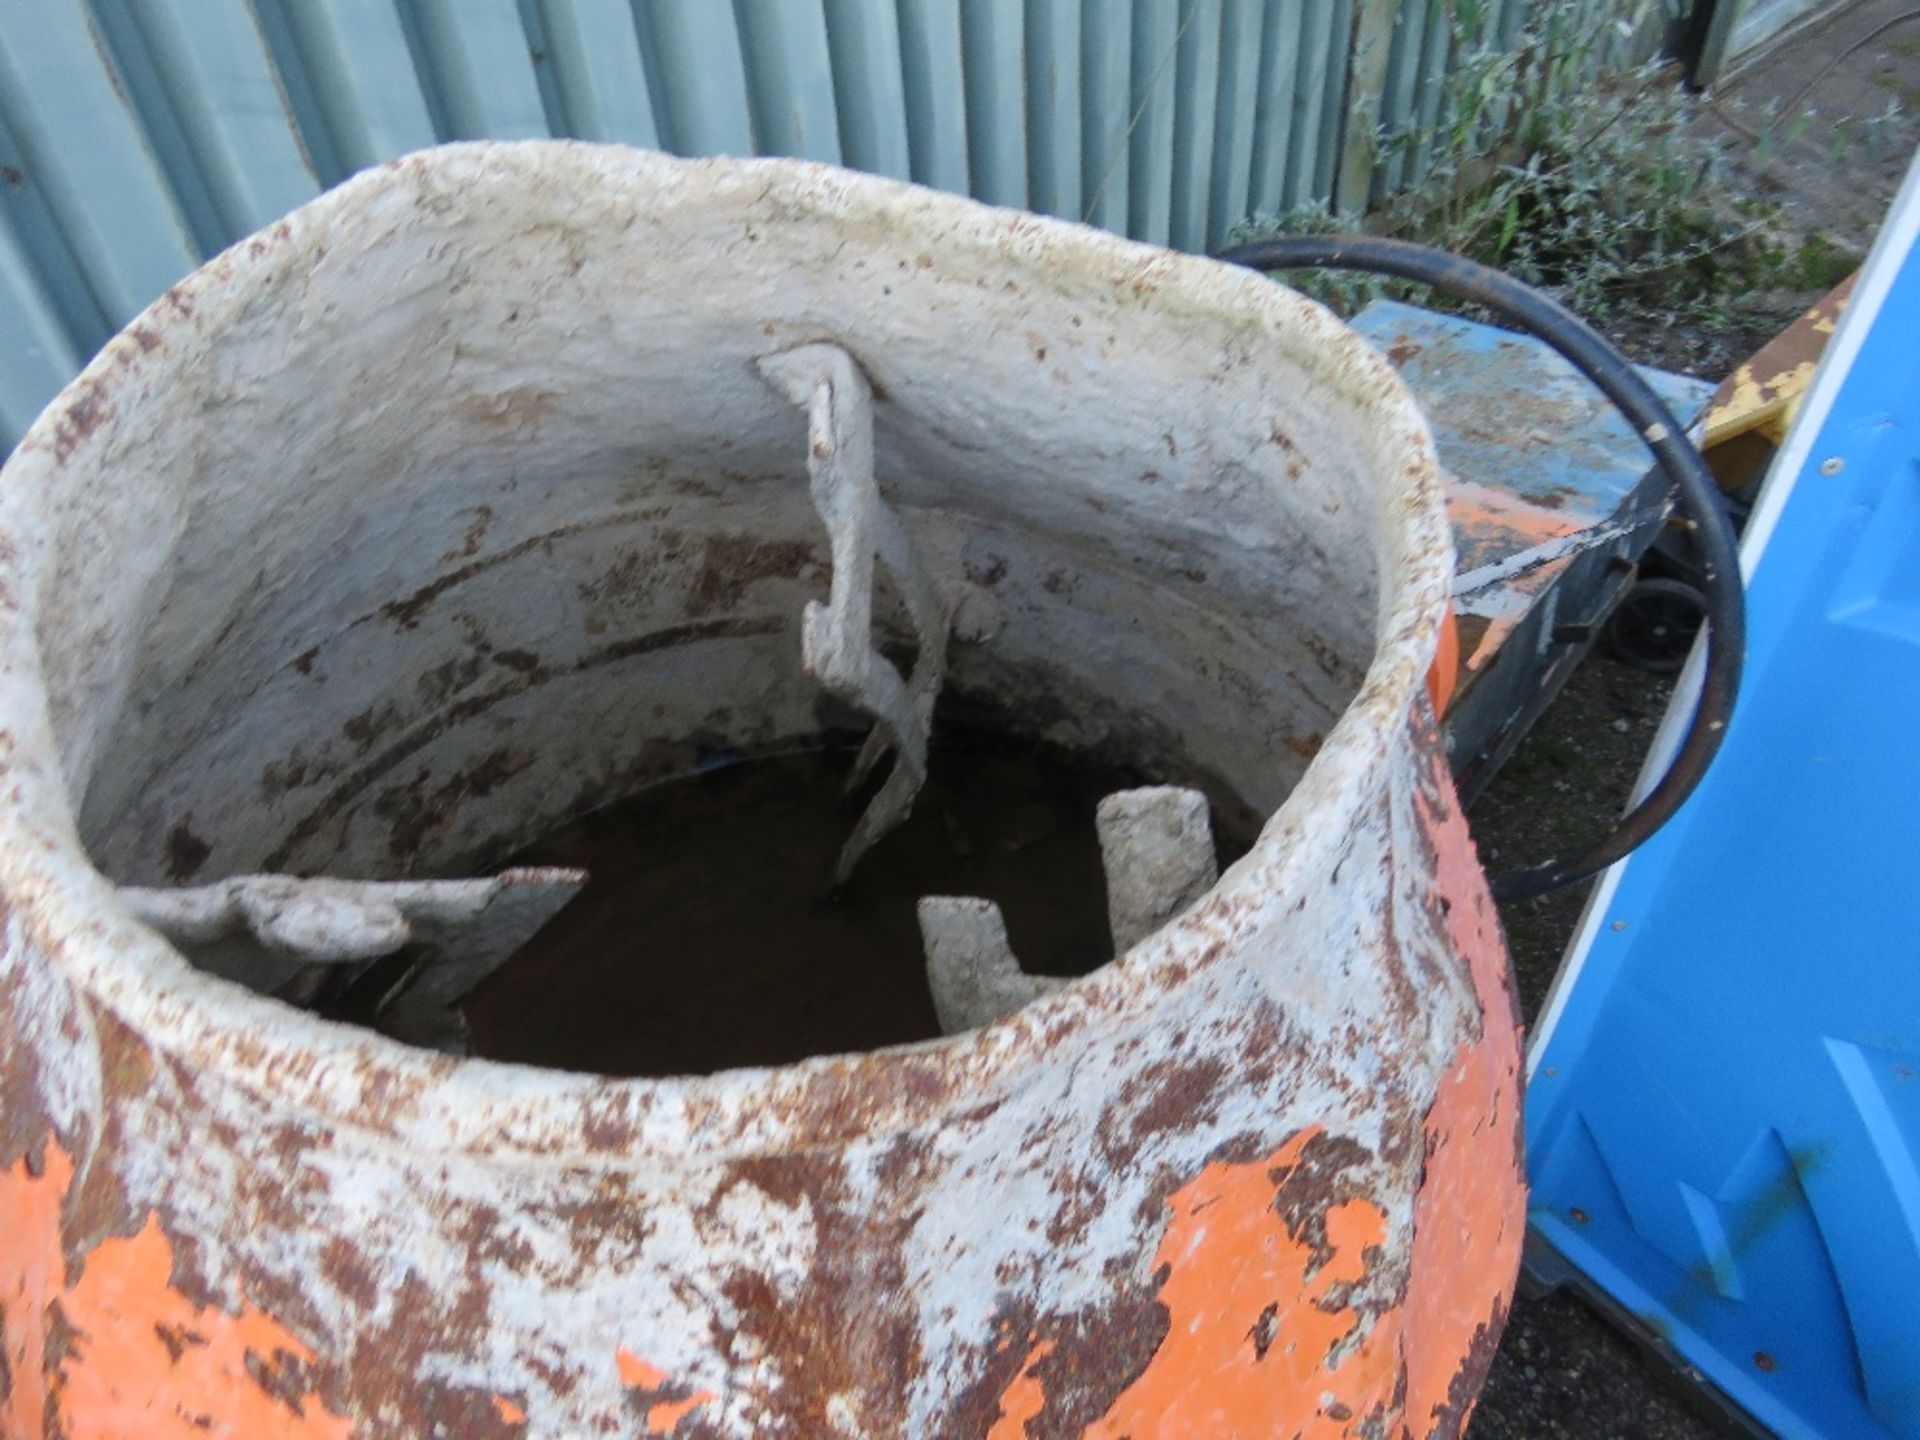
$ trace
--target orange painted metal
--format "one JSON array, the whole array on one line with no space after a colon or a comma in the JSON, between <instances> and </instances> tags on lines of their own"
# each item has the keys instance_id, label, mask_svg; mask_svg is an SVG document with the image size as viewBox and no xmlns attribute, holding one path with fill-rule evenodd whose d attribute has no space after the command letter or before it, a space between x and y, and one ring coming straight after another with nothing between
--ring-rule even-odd
<instances>
[{"instance_id":1,"label":"orange painted metal","mask_svg":"<svg viewBox=\"0 0 1920 1440\"><path fill-rule=\"evenodd\" d=\"M1809 386L1820 358L1850 298L1859 272L1847 277L1728 376L1711 398L1701 447L1710 454L1714 449L1743 435L1757 432L1775 446L1782 443Z\"/></svg>"},{"instance_id":2,"label":"orange painted metal","mask_svg":"<svg viewBox=\"0 0 1920 1440\"><path fill-rule=\"evenodd\" d=\"M344 1440L354 1429L347 1419L329 1413L310 1379L316 1355L283 1325L242 1301L235 1307L195 1301L175 1287L173 1245L152 1213L133 1235L108 1235L88 1250L77 1274L67 1269L62 1218L75 1205L73 1161L56 1141L0 1175L0 1214L9 1222L0 1251L0 1299L6 1315L5 1356L10 1409L0 1412L8 1439L57 1435L72 1440L85 1436L196 1440L210 1433L309 1440Z\"/></svg>"},{"instance_id":3,"label":"orange painted metal","mask_svg":"<svg viewBox=\"0 0 1920 1440\"><path fill-rule=\"evenodd\" d=\"M1435 715L1444 719L1458 684L1460 664L1459 626L1454 612L1450 606L1439 634L1438 648L1427 681L1428 695Z\"/></svg>"}]
</instances>

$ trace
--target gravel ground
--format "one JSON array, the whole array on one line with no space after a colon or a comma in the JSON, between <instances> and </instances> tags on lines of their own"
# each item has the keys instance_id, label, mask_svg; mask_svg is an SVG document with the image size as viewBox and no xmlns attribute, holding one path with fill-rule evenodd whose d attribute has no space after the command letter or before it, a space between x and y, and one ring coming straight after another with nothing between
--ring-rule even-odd
<instances>
[{"instance_id":1,"label":"gravel ground","mask_svg":"<svg viewBox=\"0 0 1920 1440\"><path fill-rule=\"evenodd\" d=\"M1865 253L1920 137L1920 14L1902 0L1857 0L1768 55L1716 95L1709 120L1734 146L1732 189L1778 202L1781 224L1791 235L1822 235L1844 249ZM1470 1430L1471 1440L1706 1440L1734 1432L1616 1330L1570 1293L1519 1299ZM1601 833L1622 810L1669 695L1670 684L1595 654L1582 664L1555 705L1475 805L1470 818L1485 861L1493 871L1518 866ZM1739 323L1712 331L1647 326L1613 336L1638 361L1717 379L1801 312L1817 294L1752 296ZM1555 974L1585 899L1585 886L1503 909L1524 1012L1531 1023ZM1877 122L1872 144L1835 141L1844 119L1882 115L1889 97L1902 103L1906 113ZM1773 116L1812 108L1817 121L1794 136L1775 124Z\"/></svg>"}]
</instances>

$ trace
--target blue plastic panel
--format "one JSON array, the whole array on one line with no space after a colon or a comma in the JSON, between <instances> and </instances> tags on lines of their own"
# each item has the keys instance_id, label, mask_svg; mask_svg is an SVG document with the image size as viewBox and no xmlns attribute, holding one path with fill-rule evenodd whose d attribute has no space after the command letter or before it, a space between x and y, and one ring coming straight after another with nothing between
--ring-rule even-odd
<instances>
[{"instance_id":1,"label":"blue plastic panel","mask_svg":"<svg viewBox=\"0 0 1920 1440\"><path fill-rule=\"evenodd\" d=\"M1517 333L1392 301L1374 301L1353 318L1352 327L1390 359L1420 402L1436 438L1441 461L1451 478L1498 493L1508 504L1527 507L1555 530L1586 529L1617 518L1649 471L1652 456L1633 428L1588 380L1542 342ZM1463 575L1497 563L1541 538L1521 523L1505 529L1465 521L1456 506L1455 539ZM1640 366L1638 371L1683 425L1702 414L1714 388L1710 382Z\"/></svg>"},{"instance_id":2,"label":"blue plastic panel","mask_svg":"<svg viewBox=\"0 0 1920 1440\"><path fill-rule=\"evenodd\" d=\"M1604 884L1556 992L1533 1064L1528 1117L1535 1231L1762 1424L1787 1437L1920 1440L1920 858L1920 382L1911 339L1920 326L1920 167L1914 170L1748 532L1751 642L1747 684L1720 758L1684 812Z\"/></svg>"}]
</instances>

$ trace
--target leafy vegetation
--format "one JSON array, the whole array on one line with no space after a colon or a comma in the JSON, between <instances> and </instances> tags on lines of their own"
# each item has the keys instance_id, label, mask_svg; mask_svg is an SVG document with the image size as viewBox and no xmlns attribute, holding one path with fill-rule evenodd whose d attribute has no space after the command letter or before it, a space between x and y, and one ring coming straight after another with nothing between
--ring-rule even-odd
<instances>
[{"instance_id":1,"label":"leafy vegetation","mask_svg":"<svg viewBox=\"0 0 1920 1440\"><path fill-rule=\"evenodd\" d=\"M1636 41L1669 17L1672 0L1641 0L1611 23L1596 23L1594 0L1538 0L1518 36L1498 37L1490 0L1453 0L1451 64L1409 123L1381 131L1373 206L1362 216L1314 206L1252 223L1242 233L1252 236L1356 230L1414 239L1472 257L1550 291L1572 308L1602 323L1727 324L1757 290L1825 289L1858 264L1860 257L1815 234L1792 236L1765 202L1734 199L1725 128L1701 123L1708 100L1689 90L1669 65L1630 62ZM1299 280L1342 312L1398 286L1328 274ZM1836 129L1836 144L1871 142L1870 126ZM1771 122L1755 152L1774 142L1777 126L1805 125L1806 116Z\"/></svg>"}]
</instances>

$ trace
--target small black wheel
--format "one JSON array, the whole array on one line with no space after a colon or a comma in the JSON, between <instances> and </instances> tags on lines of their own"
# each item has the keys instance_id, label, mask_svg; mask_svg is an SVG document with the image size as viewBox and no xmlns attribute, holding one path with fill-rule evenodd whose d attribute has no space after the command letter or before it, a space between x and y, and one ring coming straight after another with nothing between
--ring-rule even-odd
<instances>
[{"instance_id":1,"label":"small black wheel","mask_svg":"<svg viewBox=\"0 0 1920 1440\"><path fill-rule=\"evenodd\" d=\"M1707 614L1708 602L1700 590L1680 580L1654 577L1637 582L1620 601L1602 629L1603 647L1615 658L1650 674L1671 675L1681 670Z\"/></svg>"}]
</instances>

